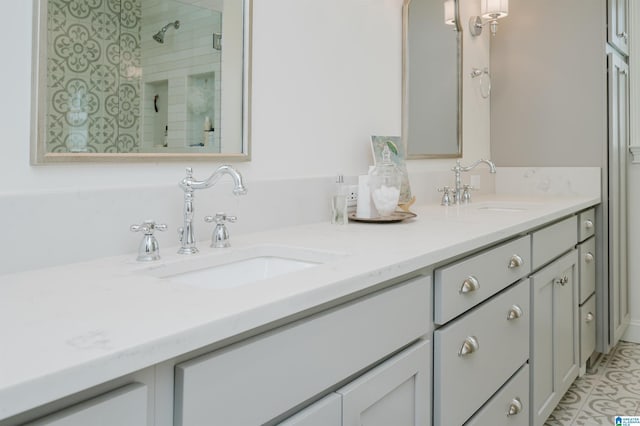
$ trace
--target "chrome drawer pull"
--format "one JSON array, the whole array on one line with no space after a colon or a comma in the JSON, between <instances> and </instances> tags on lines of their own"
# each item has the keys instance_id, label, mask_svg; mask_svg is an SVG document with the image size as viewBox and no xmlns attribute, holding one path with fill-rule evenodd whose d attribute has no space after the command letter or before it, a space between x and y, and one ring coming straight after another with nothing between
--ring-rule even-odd
<instances>
[{"instance_id":1,"label":"chrome drawer pull","mask_svg":"<svg viewBox=\"0 0 640 426\"><path fill-rule=\"evenodd\" d=\"M585 261L586 263L590 263L594 260L594 256L593 253L589 252L585 254Z\"/></svg>"},{"instance_id":2,"label":"chrome drawer pull","mask_svg":"<svg viewBox=\"0 0 640 426\"><path fill-rule=\"evenodd\" d=\"M515 254L511 257L508 267L510 268L508 269L513 269L522 266L524 263L523 259L519 255Z\"/></svg>"},{"instance_id":3,"label":"chrome drawer pull","mask_svg":"<svg viewBox=\"0 0 640 426\"><path fill-rule=\"evenodd\" d=\"M475 336L468 336L463 343L458 353L460 357L473 353L479 350L479 342Z\"/></svg>"},{"instance_id":4,"label":"chrome drawer pull","mask_svg":"<svg viewBox=\"0 0 640 426\"><path fill-rule=\"evenodd\" d=\"M521 400L517 397L511 400L509 406L507 417L513 416L519 414L522 410L522 404Z\"/></svg>"},{"instance_id":5,"label":"chrome drawer pull","mask_svg":"<svg viewBox=\"0 0 640 426\"><path fill-rule=\"evenodd\" d=\"M556 284L560 284L560 285L564 286L569 282L569 278L567 276L563 276L565 277L559 278L554 279L554 283Z\"/></svg>"},{"instance_id":6,"label":"chrome drawer pull","mask_svg":"<svg viewBox=\"0 0 640 426\"><path fill-rule=\"evenodd\" d=\"M521 307L517 305L513 305L508 312L507 316L507 320L512 320L520 318L523 314Z\"/></svg>"},{"instance_id":7,"label":"chrome drawer pull","mask_svg":"<svg viewBox=\"0 0 640 426\"><path fill-rule=\"evenodd\" d=\"M464 294L478 290L480 287L478 279L474 276L468 276L463 282L463 283L459 291L459 294Z\"/></svg>"},{"instance_id":8,"label":"chrome drawer pull","mask_svg":"<svg viewBox=\"0 0 640 426\"><path fill-rule=\"evenodd\" d=\"M593 321L594 319L595 318L593 313L591 312L589 312L586 316L585 322L588 323Z\"/></svg>"},{"instance_id":9,"label":"chrome drawer pull","mask_svg":"<svg viewBox=\"0 0 640 426\"><path fill-rule=\"evenodd\" d=\"M588 219L584 221L584 225L585 229L589 230L593 228L594 226L593 221L589 219Z\"/></svg>"}]
</instances>

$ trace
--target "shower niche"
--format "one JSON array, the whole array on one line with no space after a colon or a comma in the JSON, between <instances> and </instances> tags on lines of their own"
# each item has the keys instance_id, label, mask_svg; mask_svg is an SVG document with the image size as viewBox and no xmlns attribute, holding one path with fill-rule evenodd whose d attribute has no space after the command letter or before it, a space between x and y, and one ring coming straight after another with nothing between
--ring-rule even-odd
<instances>
[{"instance_id":1,"label":"shower niche","mask_svg":"<svg viewBox=\"0 0 640 426\"><path fill-rule=\"evenodd\" d=\"M166 9L159 9L143 3L142 44L144 53L141 59L144 103L142 128L144 150L159 153L221 153L221 86L222 50L216 47L213 41L215 33L220 33L222 24L222 13L203 6L199 7L168 1Z\"/></svg>"},{"instance_id":2,"label":"shower niche","mask_svg":"<svg viewBox=\"0 0 640 426\"><path fill-rule=\"evenodd\" d=\"M143 110L143 143L146 149L156 149L168 147L168 80L162 80L145 84L144 88L145 98L149 99L145 104Z\"/></svg>"},{"instance_id":3,"label":"shower niche","mask_svg":"<svg viewBox=\"0 0 640 426\"><path fill-rule=\"evenodd\" d=\"M143 111L143 138L145 150L160 152L196 152L221 153L220 132L220 89L218 73L214 71L162 80L151 81L144 84L144 90L146 101Z\"/></svg>"},{"instance_id":4,"label":"shower niche","mask_svg":"<svg viewBox=\"0 0 640 426\"><path fill-rule=\"evenodd\" d=\"M216 99L220 99L220 91L216 89L219 85L215 78L216 73L210 72L197 75L189 76L187 80L187 139L189 146L197 146L200 144L207 149L208 152L220 153L220 119L219 108L216 108Z\"/></svg>"}]
</instances>

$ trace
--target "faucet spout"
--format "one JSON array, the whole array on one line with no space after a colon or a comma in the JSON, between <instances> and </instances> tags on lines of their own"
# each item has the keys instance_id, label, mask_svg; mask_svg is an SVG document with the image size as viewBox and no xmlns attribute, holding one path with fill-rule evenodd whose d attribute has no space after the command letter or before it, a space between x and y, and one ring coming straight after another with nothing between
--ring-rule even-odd
<instances>
[{"instance_id":1,"label":"faucet spout","mask_svg":"<svg viewBox=\"0 0 640 426\"><path fill-rule=\"evenodd\" d=\"M230 165L222 165L215 170L214 173L205 180L200 181L193 179L192 170L191 168L187 168L187 177L181 181L180 186L184 189L186 185L194 189L205 189L212 186L225 174L230 175L234 182L234 186L233 193L237 195L242 195L246 194L247 190L243 183L243 179L239 172Z\"/></svg>"},{"instance_id":2,"label":"faucet spout","mask_svg":"<svg viewBox=\"0 0 640 426\"><path fill-rule=\"evenodd\" d=\"M468 166L462 166L460 160L456 160L456 165L451 169L455 174L455 187L453 191L453 197L456 204L460 204L462 200L463 196L463 188L461 180L461 172L467 172L472 170L480 164L483 163L488 164L490 173L496 173L496 167L494 163L490 160L484 159L480 159ZM465 201L468 202L468 199Z\"/></svg>"},{"instance_id":3,"label":"faucet spout","mask_svg":"<svg viewBox=\"0 0 640 426\"><path fill-rule=\"evenodd\" d=\"M454 172L459 170L461 172L466 172L471 170L478 166L479 164L484 163L488 165L490 169L490 173L496 173L496 167L494 163L490 160L484 159L479 159L470 165L465 167L466 166L461 166L459 159L456 164L452 169Z\"/></svg>"},{"instance_id":4,"label":"faucet spout","mask_svg":"<svg viewBox=\"0 0 640 426\"><path fill-rule=\"evenodd\" d=\"M496 173L496 168L495 164L491 161L486 159L480 159L475 162L471 165L469 167L470 170L478 166L479 164L484 163L488 165L490 169L490 173Z\"/></svg>"},{"instance_id":5,"label":"faucet spout","mask_svg":"<svg viewBox=\"0 0 640 426\"><path fill-rule=\"evenodd\" d=\"M186 177L179 182L179 186L184 190L184 226L178 229L180 237L181 247L178 251L179 254L194 254L198 252L195 241L193 226L194 207L193 204L195 190L209 188L215 184L222 176L226 174L230 176L234 182L233 194L238 195L243 195L248 193L241 174L231 165L224 165L219 167L206 179L201 181L194 179L192 168L186 168Z\"/></svg>"}]
</instances>

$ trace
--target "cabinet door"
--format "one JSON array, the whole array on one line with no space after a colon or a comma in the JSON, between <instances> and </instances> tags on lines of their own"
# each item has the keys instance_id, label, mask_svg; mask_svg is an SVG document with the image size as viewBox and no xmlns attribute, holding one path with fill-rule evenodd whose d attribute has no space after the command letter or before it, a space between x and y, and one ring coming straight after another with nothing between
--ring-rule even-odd
<instances>
[{"instance_id":1,"label":"cabinet door","mask_svg":"<svg viewBox=\"0 0 640 426\"><path fill-rule=\"evenodd\" d=\"M608 0L608 42L625 55L629 54L628 15L628 5L629 0Z\"/></svg>"},{"instance_id":2,"label":"cabinet door","mask_svg":"<svg viewBox=\"0 0 640 426\"><path fill-rule=\"evenodd\" d=\"M25 426L113 426L147 426L147 386L135 383L79 404L31 423Z\"/></svg>"},{"instance_id":3,"label":"cabinet door","mask_svg":"<svg viewBox=\"0 0 640 426\"><path fill-rule=\"evenodd\" d=\"M591 237L590 239L582 243L578 246L580 263L579 264L579 269L580 273L579 278L579 296L580 304L584 303L596 290L596 246L595 237Z\"/></svg>"},{"instance_id":4,"label":"cabinet door","mask_svg":"<svg viewBox=\"0 0 640 426\"><path fill-rule=\"evenodd\" d=\"M532 276L531 296L533 317L532 321L531 352L530 359L531 371L532 425L537 426L542 425L558 403L579 372L579 344L577 264L578 260L577 251L573 250Z\"/></svg>"},{"instance_id":5,"label":"cabinet door","mask_svg":"<svg viewBox=\"0 0 640 426\"><path fill-rule=\"evenodd\" d=\"M198 426L211 424L229 426L239 426L263 424L277 417L363 370L428 333L430 328L431 280L429 276L419 276L393 287L276 329L239 343L176 365L175 370L174 426ZM274 383L279 387L274 392Z\"/></svg>"},{"instance_id":6,"label":"cabinet door","mask_svg":"<svg viewBox=\"0 0 640 426\"><path fill-rule=\"evenodd\" d=\"M609 187L609 326L609 341L611 346L615 345L621 337L629 323L630 315L628 297L627 252L627 187L626 183L627 167L627 148L629 144L628 121L628 107L629 103L628 92L628 66L620 55L611 52L608 56L609 76Z\"/></svg>"},{"instance_id":7,"label":"cabinet door","mask_svg":"<svg viewBox=\"0 0 640 426\"><path fill-rule=\"evenodd\" d=\"M338 391L343 396L342 426L426 426L430 424L431 384L431 341L420 341L377 367Z\"/></svg>"},{"instance_id":8,"label":"cabinet door","mask_svg":"<svg viewBox=\"0 0 640 426\"><path fill-rule=\"evenodd\" d=\"M595 349L596 343L596 335L595 318L597 314L596 310L595 295L592 295L591 298L580 307L580 365L585 366L588 359L591 356Z\"/></svg>"},{"instance_id":9,"label":"cabinet door","mask_svg":"<svg viewBox=\"0 0 640 426\"><path fill-rule=\"evenodd\" d=\"M301 411L279 424L279 426L342 426L342 421L341 416L342 406L341 395L333 393Z\"/></svg>"}]
</instances>

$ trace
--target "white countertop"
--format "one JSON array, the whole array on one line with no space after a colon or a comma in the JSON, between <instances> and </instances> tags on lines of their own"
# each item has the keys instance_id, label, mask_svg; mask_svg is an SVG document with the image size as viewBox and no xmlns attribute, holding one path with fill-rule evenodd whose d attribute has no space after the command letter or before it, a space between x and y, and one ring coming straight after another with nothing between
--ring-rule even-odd
<instances>
[{"instance_id":1,"label":"white countertop","mask_svg":"<svg viewBox=\"0 0 640 426\"><path fill-rule=\"evenodd\" d=\"M318 223L232 237L233 248L210 249L207 242L199 242L200 256L219 256L263 244L305 248L341 254L325 264L232 289L208 290L180 284L146 275L139 270L185 261L185 256L174 254L178 247L162 247L162 259L152 265L136 262L135 254L15 274L0 276L0 420L81 390L153 365L207 345L364 289L370 286L446 260L450 258L494 243L599 203L599 197L531 197L521 198L492 196L488 198L477 197L471 205L443 207L438 205L413 207L418 218L395 224L369 224L352 222L345 226ZM524 206L523 210L478 209L489 205L495 207Z\"/></svg>"}]
</instances>

